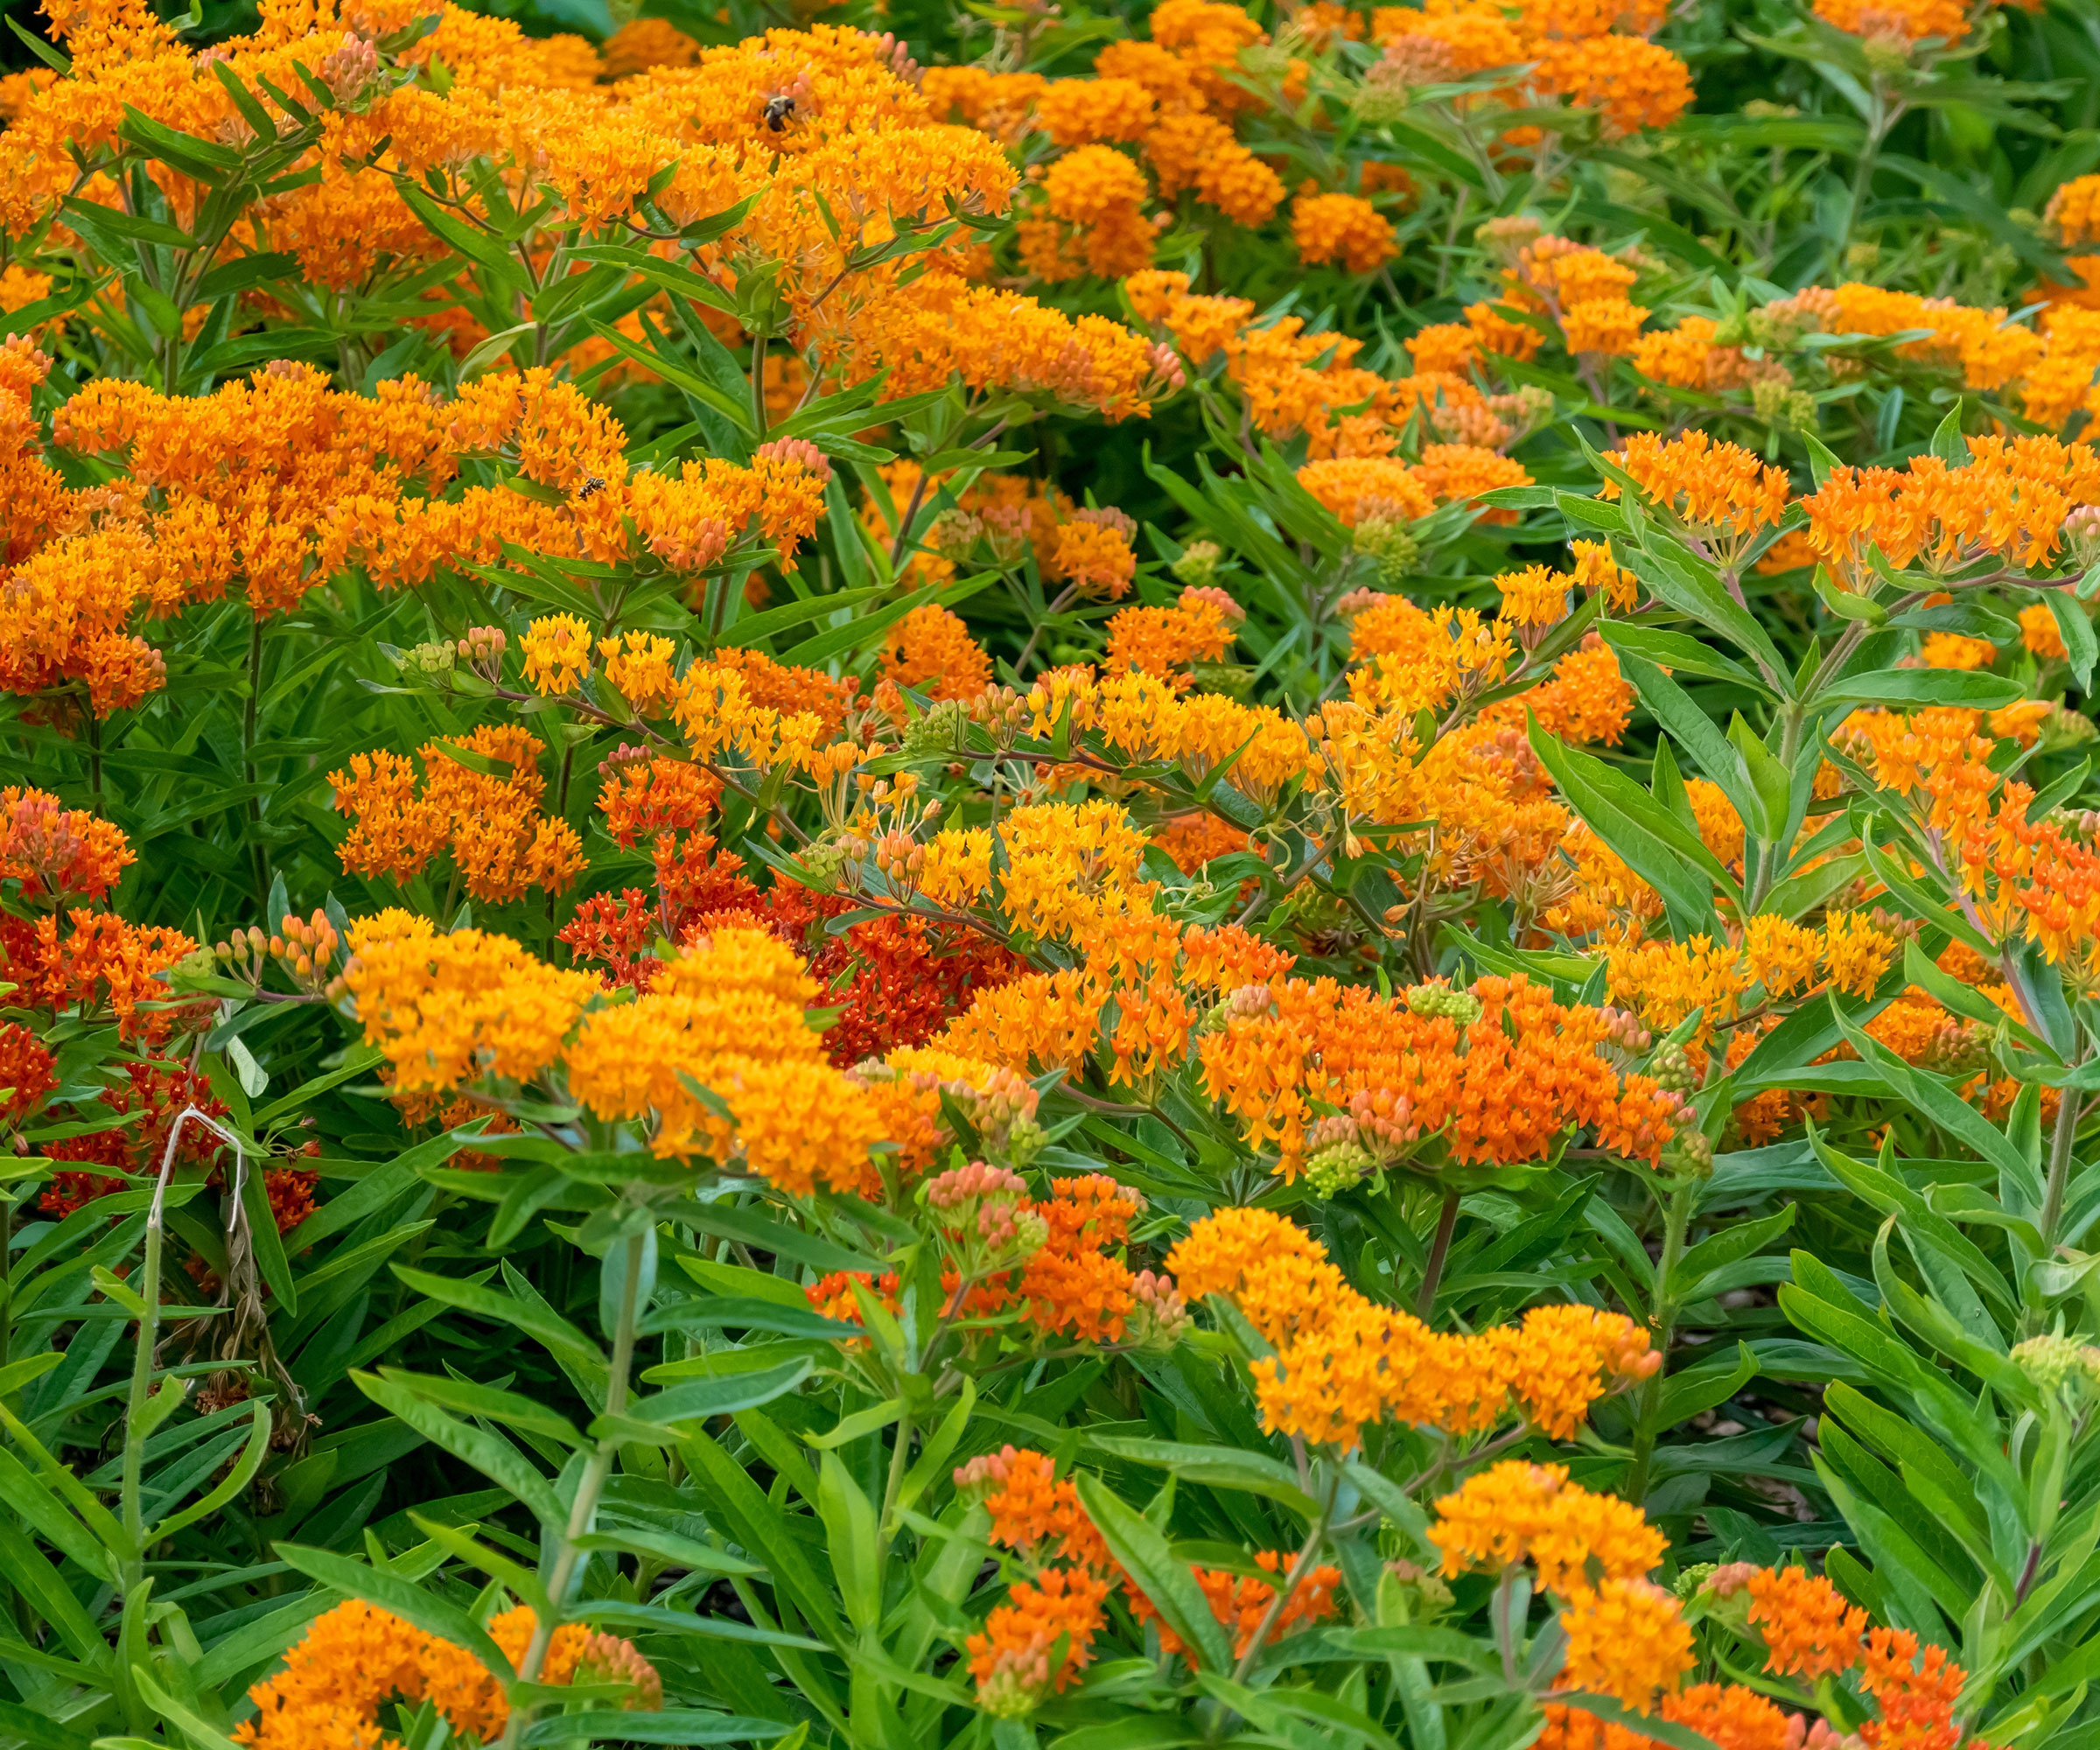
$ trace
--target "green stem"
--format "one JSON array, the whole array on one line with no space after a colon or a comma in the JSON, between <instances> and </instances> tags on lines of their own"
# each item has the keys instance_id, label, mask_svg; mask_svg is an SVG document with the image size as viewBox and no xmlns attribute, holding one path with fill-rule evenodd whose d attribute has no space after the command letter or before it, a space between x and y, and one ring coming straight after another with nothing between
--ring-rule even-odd
<instances>
[{"instance_id":1,"label":"green stem","mask_svg":"<svg viewBox=\"0 0 2100 1750\"><path fill-rule=\"evenodd\" d=\"M1446 1193L1418 1298L1417 1314L1425 1324L1432 1321L1436 1298L1460 1209L1460 1197L1455 1190Z\"/></svg>"},{"instance_id":2,"label":"green stem","mask_svg":"<svg viewBox=\"0 0 2100 1750\"><path fill-rule=\"evenodd\" d=\"M551 1608L536 1625L531 1641L517 1670L522 1683L537 1683L581 1557L578 1540L589 1533L620 1445L610 1434L600 1439L584 1471L550 1574L547 1591ZM638 1238L630 1237L606 1398L606 1415L616 1418L625 1410L634 1350L643 1248ZM535 1710L527 1704L511 1711L500 1740L501 1750L518 1750Z\"/></svg>"},{"instance_id":3,"label":"green stem","mask_svg":"<svg viewBox=\"0 0 2100 1750\"><path fill-rule=\"evenodd\" d=\"M15 1200L12 1193L0 1193L0 1371L4 1371L11 1358L12 1312L10 1273L14 1224ZM8 1396L8 1406L11 1410L19 1405L19 1390ZM11 1443L4 1432L0 1432L0 1450L4 1450Z\"/></svg>"},{"instance_id":4,"label":"green stem","mask_svg":"<svg viewBox=\"0 0 2100 1750\"><path fill-rule=\"evenodd\" d=\"M767 339L763 333L753 339L752 358L751 404L755 442L764 442L767 425L764 380L767 350Z\"/></svg>"},{"instance_id":5,"label":"green stem","mask_svg":"<svg viewBox=\"0 0 2100 1750\"><path fill-rule=\"evenodd\" d=\"M2060 1089L2059 1110L2052 1137L2048 1174L2040 1225L2044 1257L2053 1254L2056 1244L2056 1230L2061 1222L2073 1160L2073 1148L2079 1121L2081 1103L2070 1088Z\"/></svg>"},{"instance_id":6,"label":"green stem","mask_svg":"<svg viewBox=\"0 0 2100 1750\"><path fill-rule=\"evenodd\" d=\"M1774 836L1768 842L1759 842L1749 870L1743 922L1746 927L1749 917L1755 915L1775 882L1778 872L1785 864L1787 848L1783 842L1787 822L1773 822ZM1798 753L1805 715L1798 704L1790 702L1782 708L1782 738L1778 761L1791 780Z\"/></svg>"},{"instance_id":7,"label":"green stem","mask_svg":"<svg viewBox=\"0 0 2100 1750\"><path fill-rule=\"evenodd\" d=\"M893 1530L892 1519L898 1497L906 1472L914 1425L913 1413L907 1407L897 1424L896 1436L878 1526L878 1572L886 1572Z\"/></svg>"},{"instance_id":8,"label":"green stem","mask_svg":"<svg viewBox=\"0 0 2100 1750\"><path fill-rule=\"evenodd\" d=\"M1906 106L1900 102L1892 105L1885 100L1878 82L1872 94L1872 107L1866 133L1848 196L1844 222L1832 235L1831 266L1843 266L1843 251L1851 242L1860 209L1870 192L1880 148L1906 111Z\"/></svg>"},{"instance_id":9,"label":"green stem","mask_svg":"<svg viewBox=\"0 0 2100 1750\"><path fill-rule=\"evenodd\" d=\"M129 1546L122 1554L119 1578L121 1594L129 1599L144 1585L146 1542L143 1508L143 1465L158 1333L164 1235L165 1195L184 1126L193 1119L217 1131L218 1127L193 1107L186 1107L172 1124L164 1150L145 1232L140 1292L145 1312L139 1320L133 1368L127 1399L120 1502L122 1520Z\"/></svg>"},{"instance_id":10,"label":"green stem","mask_svg":"<svg viewBox=\"0 0 2100 1750\"><path fill-rule=\"evenodd\" d=\"M243 710L242 750L243 781L252 788L258 780L255 754L264 651L264 619L257 615L251 626L248 668L248 691ZM251 794L246 802L259 904L266 904L270 887L267 856L261 835L262 817L260 797ZM273 931L282 928L283 919L263 919L265 928Z\"/></svg>"},{"instance_id":11,"label":"green stem","mask_svg":"<svg viewBox=\"0 0 2100 1750\"><path fill-rule=\"evenodd\" d=\"M1683 1255L1698 1181L1688 1176L1675 1186L1666 1205L1664 1243L1657 1264L1652 1324L1654 1346L1662 1363L1642 1387L1626 1484L1621 1491L1623 1497L1638 1507L1643 1502L1647 1493L1671 1339L1679 1308L1670 1280Z\"/></svg>"},{"instance_id":12,"label":"green stem","mask_svg":"<svg viewBox=\"0 0 2100 1750\"><path fill-rule=\"evenodd\" d=\"M1279 1580L1265 1613L1257 1624L1232 1675L1234 1684L1244 1684L1289 1600L1311 1568L1324 1540L1340 1483L1340 1470L1334 1470L1326 1499L1308 1531L1308 1535L1291 1568Z\"/></svg>"}]
</instances>

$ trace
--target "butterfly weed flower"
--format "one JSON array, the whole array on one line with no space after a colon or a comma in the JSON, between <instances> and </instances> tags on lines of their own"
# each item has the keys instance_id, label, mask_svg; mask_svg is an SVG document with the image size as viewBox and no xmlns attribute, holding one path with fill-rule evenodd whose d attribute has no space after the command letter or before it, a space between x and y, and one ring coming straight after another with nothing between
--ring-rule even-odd
<instances>
[{"instance_id":1,"label":"butterfly weed flower","mask_svg":"<svg viewBox=\"0 0 2100 1750\"><path fill-rule=\"evenodd\" d=\"M591 630L585 623L573 614L558 614L533 620L521 641L526 681L543 696L561 696L576 690L591 668Z\"/></svg>"},{"instance_id":2,"label":"butterfly weed flower","mask_svg":"<svg viewBox=\"0 0 2100 1750\"><path fill-rule=\"evenodd\" d=\"M1399 253L1392 226L1364 197L1343 192L1301 192L1292 206L1292 233L1300 262L1307 266L1336 263L1353 275L1375 272Z\"/></svg>"},{"instance_id":3,"label":"butterfly weed flower","mask_svg":"<svg viewBox=\"0 0 2100 1750\"><path fill-rule=\"evenodd\" d=\"M115 824L85 810L66 808L56 796L38 789L10 786L0 790L0 881L18 881L20 899L31 905L56 906L71 895L102 900L137 859L126 834Z\"/></svg>"},{"instance_id":4,"label":"butterfly weed flower","mask_svg":"<svg viewBox=\"0 0 2100 1750\"><path fill-rule=\"evenodd\" d=\"M1007 1601L993 1609L982 1633L970 1634L965 1642L979 1705L996 1718L1017 1718L1032 1711L1046 1694L1061 1692L1092 1660L1091 1643L1106 1622L1103 1606L1110 1588L1110 1581L1084 1568L1047 1568L1032 1582L1018 1582L1010 1589ZM1053 1664L1053 1656L1060 1646L1064 1650Z\"/></svg>"},{"instance_id":5,"label":"butterfly weed flower","mask_svg":"<svg viewBox=\"0 0 2100 1750\"><path fill-rule=\"evenodd\" d=\"M1754 1570L1747 1577L1748 1622L1765 1640L1768 1668L1776 1674L1799 1676L1810 1681L1852 1669L1864 1656L1867 1613L1850 1603L1828 1579L1797 1567Z\"/></svg>"}]
</instances>

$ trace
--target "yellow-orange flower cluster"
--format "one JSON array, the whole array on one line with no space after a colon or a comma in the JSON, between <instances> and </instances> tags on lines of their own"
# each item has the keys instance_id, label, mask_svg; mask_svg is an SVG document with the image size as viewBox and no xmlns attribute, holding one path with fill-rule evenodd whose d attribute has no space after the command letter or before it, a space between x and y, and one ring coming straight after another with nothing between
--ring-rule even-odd
<instances>
[{"instance_id":1,"label":"yellow-orange flower cluster","mask_svg":"<svg viewBox=\"0 0 2100 1750\"><path fill-rule=\"evenodd\" d=\"M1448 1575L1530 1562L1542 1587L1561 1599L1568 1645L1559 1687L1603 1691L1637 1712L1650 1712L1695 1662L1690 1632L1671 1592L1644 1578L1661 1559L1667 1544L1636 1506L1572 1486L1566 1467L1509 1460L1477 1474L1435 1504L1438 1516L1428 1531Z\"/></svg>"},{"instance_id":2,"label":"yellow-orange flower cluster","mask_svg":"<svg viewBox=\"0 0 2100 1750\"><path fill-rule=\"evenodd\" d=\"M1222 1294L1278 1352L1253 1363L1257 1403L1270 1431L1352 1450L1367 1425L1394 1419L1466 1432L1493 1427L1514 1407L1544 1432L1564 1438L1579 1426L1595 1398L1657 1369L1646 1332L1622 1316L1577 1305L1536 1308L1521 1323L1469 1335L1438 1334L1405 1312L1377 1306L1353 1289L1318 1242L1282 1215L1254 1208L1225 1209L1196 1223L1167 1260L1185 1296Z\"/></svg>"},{"instance_id":3,"label":"yellow-orange flower cluster","mask_svg":"<svg viewBox=\"0 0 2100 1750\"><path fill-rule=\"evenodd\" d=\"M510 1712L500 1680L472 1653L360 1600L348 1600L321 1614L287 1653L282 1670L249 1690L257 1714L234 1729L234 1740L250 1750L315 1750L315 1746L360 1746L360 1750L398 1750L398 1742L380 1731L381 1708L396 1699L413 1704L428 1700L456 1732L491 1742L501 1733ZM556 1686L577 1684L623 1685L626 1696L612 1706L653 1712L662 1705L662 1678L629 1642L573 1624L556 1628L547 1648L538 1681ZM486 1624L489 1636L514 1666L523 1659L536 1627L533 1611L522 1607L498 1614Z\"/></svg>"}]
</instances>

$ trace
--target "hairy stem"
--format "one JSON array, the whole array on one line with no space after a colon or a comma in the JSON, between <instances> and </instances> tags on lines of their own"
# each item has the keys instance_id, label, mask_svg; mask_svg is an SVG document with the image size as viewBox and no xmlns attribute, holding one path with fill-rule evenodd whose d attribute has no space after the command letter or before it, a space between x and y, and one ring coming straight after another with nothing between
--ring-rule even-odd
<instances>
[{"instance_id":1,"label":"hairy stem","mask_svg":"<svg viewBox=\"0 0 2100 1750\"><path fill-rule=\"evenodd\" d=\"M522 1683L537 1683L581 1558L578 1540L590 1532L618 1449L618 1440L609 1435L600 1440L583 1473L549 1578L548 1596L553 1607L537 1622L517 1673ZM606 1397L606 1414L615 1417L625 1411L634 1351L643 1249L639 1238L627 1239L626 1265ZM531 1721L532 1706L514 1708L508 1718L500 1742L503 1750L517 1750Z\"/></svg>"},{"instance_id":2,"label":"hairy stem","mask_svg":"<svg viewBox=\"0 0 2100 1750\"><path fill-rule=\"evenodd\" d=\"M1671 1278L1682 1257L1698 1181L1687 1176L1674 1186L1665 1206L1665 1239L1657 1265L1651 1323L1655 1348L1662 1363L1642 1387L1627 1479L1621 1491L1624 1498L1638 1507L1645 1501L1656 1443L1670 1348L1679 1308Z\"/></svg>"},{"instance_id":3,"label":"hairy stem","mask_svg":"<svg viewBox=\"0 0 2100 1750\"><path fill-rule=\"evenodd\" d=\"M2040 1227L2045 1256L2054 1251L2073 1163L2073 1147L2079 1122L2081 1103L2075 1093L2068 1088L2060 1090L2059 1109L2052 1136L2048 1172Z\"/></svg>"},{"instance_id":4,"label":"hairy stem","mask_svg":"<svg viewBox=\"0 0 2100 1750\"><path fill-rule=\"evenodd\" d=\"M1446 1193L1418 1297L1417 1314L1425 1324L1432 1320L1436 1298L1460 1209L1460 1197L1455 1190Z\"/></svg>"}]
</instances>

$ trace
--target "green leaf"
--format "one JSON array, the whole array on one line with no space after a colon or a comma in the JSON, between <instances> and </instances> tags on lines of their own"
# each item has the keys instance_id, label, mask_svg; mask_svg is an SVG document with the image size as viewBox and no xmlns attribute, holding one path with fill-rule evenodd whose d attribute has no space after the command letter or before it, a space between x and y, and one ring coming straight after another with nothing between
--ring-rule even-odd
<instances>
[{"instance_id":1,"label":"green leaf","mask_svg":"<svg viewBox=\"0 0 2100 1750\"><path fill-rule=\"evenodd\" d=\"M1598 630L1614 650L1682 675L1702 675L1709 681L1730 681L1767 697L1776 697L1775 693L1741 663L1686 633L1670 633L1659 626L1643 626L1631 620L1600 620Z\"/></svg>"},{"instance_id":2,"label":"green leaf","mask_svg":"<svg viewBox=\"0 0 2100 1750\"><path fill-rule=\"evenodd\" d=\"M2054 589L2045 596L2068 654L2069 664L2081 689L2090 690L2096 659L2100 657L2100 640L2096 640L2090 617L2068 589Z\"/></svg>"},{"instance_id":3,"label":"green leaf","mask_svg":"<svg viewBox=\"0 0 2100 1750\"><path fill-rule=\"evenodd\" d=\"M2010 679L1983 671L1924 668L1880 670L1842 678L1816 696L1816 704L1852 706L1942 706L1996 710L2020 701L2026 695L2020 686Z\"/></svg>"},{"instance_id":4,"label":"green leaf","mask_svg":"<svg viewBox=\"0 0 2100 1750\"><path fill-rule=\"evenodd\" d=\"M790 1337L833 1340L850 1340L865 1334L858 1325L819 1315L803 1304L791 1306L757 1298L729 1297L682 1301L657 1307L639 1327L640 1334L658 1334L671 1331L697 1331L729 1327L766 1332Z\"/></svg>"},{"instance_id":5,"label":"green leaf","mask_svg":"<svg viewBox=\"0 0 2100 1750\"><path fill-rule=\"evenodd\" d=\"M354 1371L349 1376L360 1390L424 1438L468 1464L511 1493L546 1524L561 1526L568 1515L547 1479L517 1449L500 1436L453 1418L406 1388L378 1376Z\"/></svg>"},{"instance_id":6,"label":"green leaf","mask_svg":"<svg viewBox=\"0 0 2100 1750\"><path fill-rule=\"evenodd\" d=\"M808 620L865 601L884 592L881 585L868 585L788 602L737 620L720 641L727 647L752 648L779 632L788 630Z\"/></svg>"},{"instance_id":7,"label":"green leaf","mask_svg":"<svg viewBox=\"0 0 2100 1750\"><path fill-rule=\"evenodd\" d=\"M551 1614L550 1602L537 1574L473 1537L468 1531L410 1510L409 1519L431 1541L454 1558L477 1569L500 1584L542 1618Z\"/></svg>"},{"instance_id":8,"label":"green leaf","mask_svg":"<svg viewBox=\"0 0 2100 1750\"><path fill-rule=\"evenodd\" d=\"M422 187L406 177L396 178L395 187L426 229L467 259L478 264L514 296L525 294L529 289L523 270L503 241L488 231L455 217Z\"/></svg>"},{"instance_id":9,"label":"green leaf","mask_svg":"<svg viewBox=\"0 0 2100 1750\"><path fill-rule=\"evenodd\" d=\"M812 1372L813 1362L807 1357L758 1372L686 1381L630 1404L627 1413L635 1419L663 1426L682 1422L696 1421L764 1405L795 1389Z\"/></svg>"},{"instance_id":10,"label":"green leaf","mask_svg":"<svg viewBox=\"0 0 2100 1750\"><path fill-rule=\"evenodd\" d=\"M1225 1447L1161 1441L1153 1438L1088 1434L1084 1442L1090 1448L1125 1461L1169 1469L1181 1481L1256 1494L1280 1502L1308 1519L1318 1511L1317 1503L1304 1493L1292 1467L1268 1455Z\"/></svg>"},{"instance_id":11,"label":"green leaf","mask_svg":"<svg viewBox=\"0 0 2100 1750\"><path fill-rule=\"evenodd\" d=\"M874 1507L835 1451L825 1451L821 1457L816 1502L826 1532L825 1546L849 1620L864 1631L873 1628L881 1616L883 1583Z\"/></svg>"},{"instance_id":12,"label":"green leaf","mask_svg":"<svg viewBox=\"0 0 2100 1750\"><path fill-rule=\"evenodd\" d=\"M1622 772L1543 732L1527 707L1529 744L1585 822L1661 895L1679 930L1718 934L1712 892L1717 886L1740 907L1741 890L1696 834L1686 828Z\"/></svg>"},{"instance_id":13,"label":"green leaf","mask_svg":"<svg viewBox=\"0 0 2100 1750\"><path fill-rule=\"evenodd\" d=\"M252 1155L245 1159L240 1176L240 1204L257 1269L286 1317L297 1317L298 1309L298 1293L264 1181L262 1161ZM242 1042L237 1039L231 1042L237 1048Z\"/></svg>"},{"instance_id":14,"label":"green leaf","mask_svg":"<svg viewBox=\"0 0 2100 1750\"><path fill-rule=\"evenodd\" d=\"M90 1743L106 1743L109 1740L91 1740L86 1733L17 1701L0 1699L0 1733L20 1740L32 1750L89 1750ZM150 1745L146 1750L166 1750L164 1745Z\"/></svg>"},{"instance_id":15,"label":"green leaf","mask_svg":"<svg viewBox=\"0 0 2100 1750\"><path fill-rule=\"evenodd\" d=\"M830 1429L804 1435L804 1444L815 1449L830 1452L897 1423L906 1408L905 1400L899 1396L847 1416Z\"/></svg>"},{"instance_id":16,"label":"green leaf","mask_svg":"<svg viewBox=\"0 0 2100 1750\"><path fill-rule=\"evenodd\" d=\"M542 1434L574 1447L590 1444L568 1418L535 1398L464 1379L417 1374L384 1365L378 1370L382 1378L425 1401L445 1409L493 1420L523 1432Z\"/></svg>"},{"instance_id":17,"label":"green leaf","mask_svg":"<svg viewBox=\"0 0 2100 1750\"><path fill-rule=\"evenodd\" d=\"M1905 944L1904 976L1946 1008L1994 1030L2002 1025L2027 1047L2055 1059L2055 1053L2034 1033L1993 1003L1976 987L1944 971L1913 937Z\"/></svg>"},{"instance_id":18,"label":"green leaf","mask_svg":"<svg viewBox=\"0 0 2100 1750\"><path fill-rule=\"evenodd\" d=\"M1111 1553L1183 1643L1195 1650L1204 1671L1228 1673L1234 1667L1230 1646L1189 1565L1174 1557L1165 1536L1091 1473L1079 1472L1074 1479L1083 1507L1108 1544Z\"/></svg>"},{"instance_id":19,"label":"green leaf","mask_svg":"<svg viewBox=\"0 0 2100 1750\"><path fill-rule=\"evenodd\" d=\"M1758 1220L1736 1222L1694 1246L1678 1260L1666 1285L1668 1292L1679 1302L1697 1299L1708 1278L1741 1258L1754 1256L1791 1228L1796 1209L1792 1204L1773 1215Z\"/></svg>"},{"instance_id":20,"label":"green leaf","mask_svg":"<svg viewBox=\"0 0 2100 1750\"><path fill-rule=\"evenodd\" d=\"M1862 1060L1873 1066L1894 1092L2006 1175L2009 1182L2032 1186L2038 1206L2040 1188L2037 1166L2008 1138L1939 1077L1914 1068L1864 1032L1839 1010L1836 1010L1841 1031Z\"/></svg>"},{"instance_id":21,"label":"green leaf","mask_svg":"<svg viewBox=\"0 0 2100 1750\"><path fill-rule=\"evenodd\" d=\"M695 1708L676 1708L652 1713L588 1710L543 1718L527 1729L522 1742L531 1747L600 1740L692 1746L745 1743L780 1738L797 1729L781 1722Z\"/></svg>"},{"instance_id":22,"label":"green leaf","mask_svg":"<svg viewBox=\"0 0 2100 1750\"><path fill-rule=\"evenodd\" d=\"M1768 635L1746 607L1734 598L1709 565L1659 534L1650 533L1649 541L1661 544L1623 548L1624 562L1657 598L1688 616L1697 624L1718 631L1750 655L1768 688L1782 691L1788 668Z\"/></svg>"},{"instance_id":23,"label":"green leaf","mask_svg":"<svg viewBox=\"0 0 2100 1750\"><path fill-rule=\"evenodd\" d=\"M232 1468L206 1495L150 1530L152 1541L158 1541L210 1517L237 1498L258 1473L270 1451L273 1422L269 1406L259 1399L252 1406L253 1418L248 1443Z\"/></svg>"},{"instance_id":24,"label":"green leaf","mask_svg":"<svg viewBox=\"0 0 2100 1750\"><path fill-rule=\"evenodd\" d=\"M708 1435L696 1430L686 1436L680 1445L695 1483L709 1501L709 1519L728 1536L763 1561L776 1586L817 1634L836 1645L845 1638L830 1588L817 1576L798 1540L787 1530L784 1513L757 1488L744 1467Z\"/></svg>"},{"instance_id":25,"label":"green leaf","mask_svg":"<svg viewBox=\"0 0 2100 1750\"><path fill-rule=\"evenodd\" d=\"M610 1366L594 1341L579 1328L547 1307L532 1306L495 1291L396 1264L392 1271L408 1288L452 1306L514 1326L544 1344L559 1356L564 1351L584 1357L601 1368Z\"/></svg>"},{"instance_id":26,"label":"green leaf","mask_svg":"<svg viewBox=\"0 0 2100 1750\"><path fill-rule=\"evenodd\" d=\"M759 1208L738 1208L724 1203L685 1202L676 1206L674 1218L702 1232L737 1242L749 1248L771 1253L823 1271L882 1271L882 1261L845 1249L831 1242L776 1220Z\"/></svg>"},{"instance_id":27,"label":"green leaf","mask_svg":"<svg viewBox=\"0 0 2100 1750\"><path fill-rule=\"evenodd\" d=\"M240 1750L234 1742L164 1691L145 1668L135 1664L129 1674L141 1698L168 1724L175 1727L200 1750Z\"/></svg>"}]
</instances>

